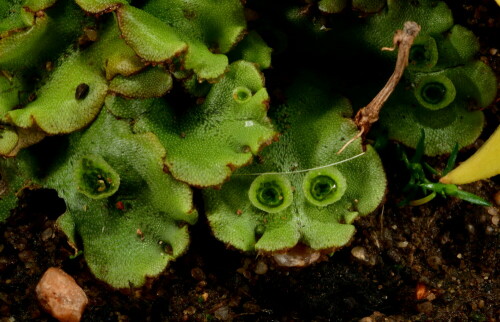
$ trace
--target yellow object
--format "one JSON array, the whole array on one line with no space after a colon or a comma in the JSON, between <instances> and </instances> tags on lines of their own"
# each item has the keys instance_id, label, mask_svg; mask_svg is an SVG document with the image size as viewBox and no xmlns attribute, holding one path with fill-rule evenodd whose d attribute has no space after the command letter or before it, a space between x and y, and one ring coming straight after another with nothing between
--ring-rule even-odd
<instances>
[{"instance_id":1,"label":"yellow object","mask_svg":"<svg viewBox=\"0 0 500 322\"><path fill-rule=\"evenodd\" d=\"M496 2L500 7L500 0L496 0Z\"/></svg>"},{"instance_id":2,"label":"yellow object","mask_svg":"<svg viewBox=\"0 0 500 322\"><path fill-rule=\"evenodd\" d=\"M448 184L464 184L484 179L500 174L500 125L490 137L476 153L452 171L442 178L441 177L440 182Z\"/></svg>"}]
</instances>

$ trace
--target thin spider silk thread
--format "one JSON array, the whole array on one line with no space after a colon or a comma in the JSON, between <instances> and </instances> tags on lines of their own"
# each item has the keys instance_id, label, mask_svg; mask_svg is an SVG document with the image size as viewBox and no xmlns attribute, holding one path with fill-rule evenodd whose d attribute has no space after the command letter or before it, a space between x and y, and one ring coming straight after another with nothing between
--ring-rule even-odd
<instances>
[{"instance_id":1,"label":"thin spider silk thread","mask_svg":"<svg viewBox=\"0 0 500 322\"><path fill-rule=\"evenodd\" d=\"M367 152L363 152L359 154L344 160L339 161L329 164L313 168L306 169L293 171L283 172L266 172L260 173L240 174L234 174L234 176L254 176L268 174L290 174L306 172L310 171L315 170L326 168L340 164L350 161L359 157L365 154Z\"/></svg>"}]
</instances>

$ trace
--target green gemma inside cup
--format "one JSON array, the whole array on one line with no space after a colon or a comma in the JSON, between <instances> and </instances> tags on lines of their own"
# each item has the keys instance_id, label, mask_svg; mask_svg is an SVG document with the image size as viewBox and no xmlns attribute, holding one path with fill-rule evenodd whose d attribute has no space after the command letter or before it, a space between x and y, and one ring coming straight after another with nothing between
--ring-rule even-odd
<instances>
[{"instance_id":1,"label":"green gemma inside cup","mask_svg":"<svg viewBox=\"0 0 500 322\"><path fill-rule=\"evenodd\" d=\"M432 76L427 76L421 79L415 89L414 94L419 103L424 107L431 110L439 110L449 105L454 101L456 94L456 90L452 81L444 75L434 75Z\"/></svg>"},{"instance_id":2,"label":"green gemma inside cup","mask_svg":"<svg viewBox=\"0 0 500 322\"><path fill-rule=\"evenodd\" d=\"M256 178L252 183L249 190L248 195L251 202L258 209L271 213L279 212L287 208L293 202L293 190L290 181L284 176L275 174L269 175L264 174Z\"/></svg>"},{"instance_id":3,"label":"green gemma inside cup","mask_svg":"<svg viewBox=\"0 0 500 322\"><path fill-rule=\"evenodd\" d=\"M118 174L103 158L97 155L89 155L80 159L76 168L76 179L79 191L85 195L93 199L100 199L109 197L115 193L118 189L120 184L120 178Z\"/></svg>"},{"instance_id":4,"label":"green gemma inside cup","mask_svg":"<svg viewBox=\"0 0 500 322\"><path fill-rule=\"evenodd\" d=\"M429 70L437 64L438 58L438 52L437 45L435 39L427 35L428 36L421 36L416 38L410 50L409 57L409 63L408 68L412 70L418 71L422 71Z\"/></svg>"},{"instance_id":5,"label":"green gemma inside cup","mask_svg":"<svg viewBox=\"0 0 500 322\"><path fill-rule=\"evenodd\" d=\"M233 98L236 102L241 103L242 103L246 102L250 100L252 96L252 93L250 89L246 87L240 86L241 87L236 87L233 91Z\"/></svg>"},{"instance_id":6,"label":"green gemma inside cup","mask_svg":"<svg viewBox=\"0 0 500 322\"><path fill-rule=\"evenodd\" d=\"M310 171L306 175L303 182L303 190L307 200L311 203L317 206L326 206L336 202L344 195L347 185L344 177L337 168L328 168Z\"/></svg>"}]
</instances>

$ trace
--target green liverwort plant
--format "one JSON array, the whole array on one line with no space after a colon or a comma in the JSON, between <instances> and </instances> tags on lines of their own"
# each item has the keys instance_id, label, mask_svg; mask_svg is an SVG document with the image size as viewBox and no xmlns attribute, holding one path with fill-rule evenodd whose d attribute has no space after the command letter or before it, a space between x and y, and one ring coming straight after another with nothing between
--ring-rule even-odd
<instances>
[{"instance_id":1,"label":"green liverwort plant","mask_svg":"<svg viewBox=\"0 0 500 322\"><path fill-rule=\"evenodd\" d=\"M279 141L264 149L256 162L235 172L229 181L219 190L204 190L207 217L216 237L224 242L244 251L274 252L287 250L301 243L313 249L329 252L346 244L355 232L353 224L356 217L370 213L379 205L385 192L386 180L380 160L376 152L370 147L363 153L360 140L355 141L340 157L336 153L346 140L355 135L357 129L351 119L345 117L353 112L349 103L344 97L332 95L311 77L301 75L302 81L297 81L287 92L287 103L276 108L272 115L281 134Z\"/></svg>"},{"instance_id":2,"label":"green liverwort plant","mask_svg":"<svg viewBox=\"0 0 500 322\"><path fill-rule=\"evenodd\" d=\"M402 24L406 20L416 21L422 28L410 53L408 69L402 82L382 110L380 117L380 126L387 131L389 138L400 142L416 149L420 130L426 130L425 154L432 156L451 152L456 142L460 148L472 144L479 136L484 124L484 115L478 108L483 108L492 103L496 95L496 79L490 68L482 62L473 58L479 49L479 44L472 32L461 26L453 24L451 13L444 3L425 0L404 5L403 1L389 1L386 10L374 16L360 28L361 33L366 36L367 43L374 46L382 45L389 32L386 28L392 24Z\"/></svg>"},{"instance_id":3,"label":"green liverwort plant","mask_svg":"<svg viewBox=\"0 0 500 322\"><path fill-rule=\"evenodd\" d=\"M297 3L229 0L0 0L0 222L12 214L25 189L54 189L66 204L66 210L56 222L78 254L82 254L95 276L118 288L142 285L148 276L156 276L189 247L189 227L205 214L216 238L237 249L279 256L306 249L311 254L331 253L349 242L355 231L355 219L373 212L382 202L386 188L385 172L377 152L358 138L339 155L335 153L359 132L351 116L373 99L394 69L396 53L379 50L392 45L394 31L402 29L405 22L414 21L422 29L411 47L407 41L408 65L399 84L383 108L378 126L388 133L389 138L418 149L415 157L406 163L413 175L407 191L452 195L482 204L486 203L452 185L438 184L426 179L420 156L449 153L457 141L460 148L474 142L485 123L482 111L496 96L496 79L487 65L475 59L479 42L466 28L454 25L450 10L442 1L368 0L332 0L308 1L305 7L297 7ZM193 203L194 189L202 190L204 205ZM418 143L418 135L423 128L427 136Z\"/></svg>"},{"instance_id":4,"label":"green liverwort plant","mask_svg":"<svg viewBox=\"0 0 500 322\"><path fill-rule=\"evenodd\" d=\"M219 186L236 169L248 163L257 152L275 138L276 133L267 117L268 96L260 69L269 67L271 50L255 31L246 36L243 5L237 0L226 0L216 3L201 1L190 4L180 1L149 1L139 8L126 1L55 0L51 1L12 1L0 15L0 94L0 155L13 158L0 161L0 208L2 221L9 215L23 189L39 187L55 189L66 204L66 211L57 222L78 254L82 251L91 270L99 278L116 287L140 286L146 277L158 275L169 262L185 252L189 242L188 225L197 222L198 213L193 204L191 186ZM204 104L196 104L196 98L181 106L165 97L175 83L192 95L203 98ZM55 135L65 137L40 143L50 154L32 146L47 137ZM102 15L98 22L87 14Z\"/></svg>"},{"instance_id":5,"label":"green liverwort plant","mask_svg":"<svg viewBox=\"0 0 500 322\"><path fill-rule=\"evenodd\" d=\"M400 82L381 110L378 127L387 133L389 138L415 149L422 129L426 132L425 154L431 156L450 153L457 142L460 149L471 144L479 137L484 125L484 113L480 110L492 104L496 96L497 82L494 73L486 64L476 58L480 44L471 31L454 23L451 11L443 1L426 0L412 1L401 0L381 1L352 1L352 13L347 1L329 0L317 2L317 7L323 14L317 15L314 9L291 6L287 9L285 22L299 35L294 48L319 70L324 70L330 74L339 91L351 99L355 110L365 107L381 89L389 76L386 66L394 67L397 51L383 51L382 47L392 47L394 31L403 29L405 22L412 21L419 25L421 29L409 53L409 64ZM362 16L358 20L353 16Z\"/></svg>"}]
</instances>

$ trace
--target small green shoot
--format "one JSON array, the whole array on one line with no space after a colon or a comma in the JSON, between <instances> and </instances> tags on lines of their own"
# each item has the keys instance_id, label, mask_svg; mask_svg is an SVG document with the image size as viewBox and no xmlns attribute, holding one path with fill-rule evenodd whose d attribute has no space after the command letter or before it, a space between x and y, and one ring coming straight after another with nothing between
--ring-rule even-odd
<instances>
[{"instance_id":1,"label":"small green shoot","mask_svg":"<svg viewBox=\"0 0 500 322\"><path fill-rule=\"evenodd\" d=\"M474 204L485 206L492 206L489 202L474 194L460 190L456 185L452 184L435 183L429 180L426 175L425 170L432 175L437 175L444 176L454 168L458 152L458 144L456 144L447 162L445 169L440 173L429 165L421 160L425 149L424 143L425 139L425 133L423 129L414 155L410 160L401 146L397 146L399 152L402 160L410 173L410 177L409 181L403 189L403 192L407 193L406 198L398 205L403 206L408 204L414 206L420 206L432 200L438 195L445 197L450 196L455 197ZM415 199L419 193L423 193L425 196L419 199Z\"/></svg>"},{"instance_id":2,"label":"small green shoot","mask_svg":"<svg viewBox=\"0 0 500 322\"><path fill-rule=\"evenodd\" d=\"M70 259L72 260L77 258L78 257L83 254L83 250L79 250L78 252L73 255L70 255L69 258Z\"/></svg>"}]
</instances>

